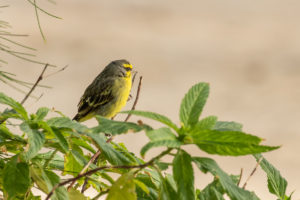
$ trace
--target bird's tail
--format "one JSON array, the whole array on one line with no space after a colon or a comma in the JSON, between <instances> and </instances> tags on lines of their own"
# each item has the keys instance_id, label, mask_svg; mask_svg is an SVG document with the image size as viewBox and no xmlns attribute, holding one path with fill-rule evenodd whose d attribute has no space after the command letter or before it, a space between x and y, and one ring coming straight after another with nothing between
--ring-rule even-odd
<instances>
[{"instance_id":1,"label":"bird's tail","mask_svg":"<svg viewBox=\"0 0 300 200\"><path fill-rule=\"evenodd\" d=\"M80 121L81 117L81 115L77 114L76 114L74 118L73 119L73 120L78 121Z\"/></svg>"}]
</instances>

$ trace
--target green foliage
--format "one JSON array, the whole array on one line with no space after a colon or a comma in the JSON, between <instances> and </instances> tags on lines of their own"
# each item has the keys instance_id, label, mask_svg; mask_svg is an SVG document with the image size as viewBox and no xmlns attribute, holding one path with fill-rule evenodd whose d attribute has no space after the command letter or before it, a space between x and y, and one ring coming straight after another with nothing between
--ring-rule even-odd
<instances>
[{"instance_id":1,"label":"green foliage","mask_svg":"<svg viewBox=\"0 0 300 200\"><path fill-rule=\"evenodd\" d=\"M175 181L178 189L177 191L177 195L179 200L184 200L195 199L194 182L194 174L192 166L192 160L190 155L184 151L179 149L173 161L173 172Z\"/></svg>"},{"instance_id":2,"label":"green foliage","mask_svg":"<svg viewBox=\"0 0 300 200\"><path fill-rule=\"evenodd\" d=\"M287 196L286 197L286 192L287 182L281 175L279 171L271 164L260 154L258 154L254 155L254 156L258 162L261 158L260 164L261 168L266 172L267 176L268 188L271 193L276 195L280 200L285 200L291 198Z\"/></svg>"},{"instance_id":3,"label":"green foliage","mask_svg":"<svg viewBox=\"0 0 300 200\"><path fill-rule=\"evenodd\" d=\"M255 154L257 160L261 159L260 153L266 152L279 148L261 144L262 138L243 132L241 124L234 122L219 121L215 115L199 119L208 96L209 88L208 83L199 83L192 87L185 96L182 101L180 109L180 127L164 116L156 113L144 111L129 111L123 112L154 120L163 123L164 127L155 129L143 123L116 121L97 116L98 125L94 127L88 127L64 116L48 118L48 114L51 110L44 107L38 109L36 113L29 115L22 105L0 92L0 103L10 107L0 114L0 119L8 121L0 124L0 190L4 195L4 199L41 199L32 189L35 188L57 200L73 199L78 200L88 199L84 189L94 189L98 194L92 199L98 199L107 193L106 200L118 200L122 199L131 200L171 200L175 199L186 200L194 199L201 200L224 200L225 195L234 200L259 200L255 193L238 187L236 178L227 174L212 158L193 157L192 153L183 150L185 145L192 145L209 154L232 156L249 155ZM122 143L114 143L110 137L129 133L140 134L144 131L149 140L142 148L140 152L142 157L150 150L155 147L167 148L151 159L145 160L129 151ZM287 182L280 174L278 170L262 157L260 164L267 175L269 191L281 200L292 199L286 195ZM210 173L215 179L203 188L197 188L194 184L195 177L193 163L204 173ZM13 127L7 122L11 120L17 121L17 125ZM170 163L162 160L167 155L172 158ZM115 179L113 174L117 174L119 178ZM101 154L97 157L93 157L97 153ZM166 169L173 173L166 173ZM60 182L61 186L57 187Z\"/></svg>"}]
</instances>

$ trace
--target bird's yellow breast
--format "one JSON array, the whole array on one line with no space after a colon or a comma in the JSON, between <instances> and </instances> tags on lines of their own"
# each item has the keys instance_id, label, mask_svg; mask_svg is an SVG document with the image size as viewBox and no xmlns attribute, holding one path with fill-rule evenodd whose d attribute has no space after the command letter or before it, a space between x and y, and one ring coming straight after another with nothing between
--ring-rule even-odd
<instances>
[{"instance_id":1,"label":"bird's yellow breast","mask_svg":"<svg viewBox=\"0 0 300 200\"><path fill-rule=\"evenodd\" d=\"M126 104L127 101L130 93L132 83L131 78L131 76L127 77L123 77L115 80L115 81L113 89L113 96L117 97L115 100L115 101L111 107L111 111L108 116L105 117L109 118L115 116Z\"/></svg>"}]
</instances>

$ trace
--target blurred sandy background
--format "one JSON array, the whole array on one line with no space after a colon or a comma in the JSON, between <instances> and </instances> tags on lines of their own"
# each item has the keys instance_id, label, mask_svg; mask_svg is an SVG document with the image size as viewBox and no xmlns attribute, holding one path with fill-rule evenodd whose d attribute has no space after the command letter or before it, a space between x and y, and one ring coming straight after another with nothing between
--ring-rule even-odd
<instances>
[{"instance_id":1,"label":"blurred sandy background","mask_svg":"<svg viewBox=\"0 0 300 200\"><path fill-rule=\"evenodd\" d=\"M221 120L238 121L244 125L244 131L254 134L266 139L265 145L283 145L279 150L265 154L268 160L276 166L288 181L288 194L295 190L294 199L300 199L300 165L299 152L300 130L299 126L300 112L300 56L300 29L299 16L300 1L292 0L228 0L224 1L210 0L203 1L197 0L182 1L174 0L114 0L95 1L73 0L57 1L57 6L45 1L37 1L46 10L63 18L63 20L54 19L41 13L39 17L48 43L43 42L39 32L34 14L34 8L26 1L14 1L4 0L3 5L10 4L9 8L2 9L1 18L10 22L15 33L27 33L31 37L15 39L38 49L38 59L61 66L70 65L67 70L45 80L43 83L54 87L50 90L40 89L35 92L36 95L45 94L37 103L31 98L25 106L34 113L39 106L53 107L71 117L76 113L76 106L85 88L110 61L122 58L128 59L143 78L142 90L137 109L154 111L168 116L178 123L178 110L181 99L187 90L194 84L201 81L209 82L211 87L210 96L202 116L215 115ZM212 156L228 173L239 174L240 168L244 168L244 177L243 182L255 165L255 161L251 156L239 157L228 157ZM16 73L18 78L33 82L42 70L40 66L9 57L9 66L0 69ZM267 193L266 176L259 170L246 186L250 190L255 190L257 195L263 200L277 198ZM142 134L130 134L117 138L117 141L123 142L135 153L147 142L146 137ZM24 95L0 83L0 90L18 99L22 99ZM211 177L197 173L196 182L199 188L211 181ZM209 156L193 148L187 148L193 155ZM151 150L147 157L148 159L159 150ZM96 125L94 120L85 123L89 126ZM131 108L132 100L128 105L127 109ZM48 73L57 70L51 68Z\"/></svg>"}]
</instances>

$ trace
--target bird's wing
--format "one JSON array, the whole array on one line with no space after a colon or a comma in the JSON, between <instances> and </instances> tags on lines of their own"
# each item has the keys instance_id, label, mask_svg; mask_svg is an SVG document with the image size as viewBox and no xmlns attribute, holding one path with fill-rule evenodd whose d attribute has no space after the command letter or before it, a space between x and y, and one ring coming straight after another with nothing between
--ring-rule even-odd
<instances>
[{"instance_id":1,"label":"bird's wing","mask_svg":"<svg viewBox=\"0 0 300 200\"><path fill-rule=\"evenodd\" d=\"M78 114L82 116L86 116L89 112L93 111L96 107L102 106L106 104L111 101L114 97L112 93L112 87L114 84L114 80L110 79L106 79L104 80L95 80L86 90L83 96L82 96L78 105Z\"/></svg>"}]
</instances>

